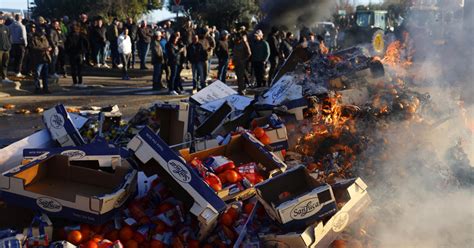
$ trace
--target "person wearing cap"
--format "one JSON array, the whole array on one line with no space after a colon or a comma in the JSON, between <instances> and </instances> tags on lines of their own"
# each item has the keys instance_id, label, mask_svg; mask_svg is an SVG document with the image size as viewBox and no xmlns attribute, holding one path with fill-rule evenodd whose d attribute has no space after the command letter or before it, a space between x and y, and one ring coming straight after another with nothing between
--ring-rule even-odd
<instances>
[{"instance_id":1,"label":"person wearing cap","mask_svg":"<svg viewBox=\"0 0 474 248\"><path fill-rule=\"evenodd\" d=\"M220 35L221 36L216 48L216 54L218 58L219 63L218 68L218 79L223 82L226 83L227 73L228 64L229 60L229 44L228 40L229 36L229 32L227 30L223 30Z\"/></svg>"},{"instance_id":2,"label":"person wearing cap","mask_svg":"<svg viewBox=\"0 0 474 248\"><path fill-rule=\"evenodd\" d=\"M270 56L270 49L269 45L263 38L263 33L261 30L257 30L254 35L255 39L253 43L251 48L252 52L252 66L254 73L256 79L257 87L264 87L265 85L264 74L265 76L265 65L268 60Z\"/></svg>"},{"instance_id":3,"label":"person wearing cap","mask_svg":"<svg viewBox=\"0 0 474 248\"><path fill-rule=\"evenodd\" d=\"M118 51L120 55L122 62L123 65L122 69L123 73L122 78L124 80L130 80L130 78L128 74L128 65L130 62L132 51L132 43L131 39L129 35L129 31L126 27L118 38L117 42L118 46Z\"/></svg>"},{"instance_id":4,"label":"person wearing cap","mask_svg":"<svg viewBox=\"0 0 474 248\"><path fill-rule=\"evenodd\" d=\"M39 93L50 94L48 87L48 73L49 63L51 63L51 57L50 53L52 50L44 28L38 27L32 39L31 44L31 54L34 71L35 93L37 94ZM42 85L41 87L40 79L42 79Z\"/></svg>"},{"instance_id":5,"label":"person wearing cap","mask_svg":"<svg viewBox=\"0 0 474 248\"><path fill-rule=\"evenodd\" d=\"M1 79L3 83L12 83L12 81L7 78L7 72L9 59L9 55L11 47L10 32L9 28L5 25L5 16L0 16L0 79Z\"/></svg>"},{"instance_id":6,"label":"person wearing cap","mask_svg":"<svg viewBox=\"0 0 474 248\"><path fill-rule=\"evenodd\" d=\"M164 53L163 48L160 42L162 38L162 32L160 31L156 31L154 37L153 41L151 43L151 49L152 55L151 62L153 66L153 75L152 79L153 85L153 90L158 91L167 88L163 85L162 80L162 67L165 61Z\"/></svg>"}]
</instances>

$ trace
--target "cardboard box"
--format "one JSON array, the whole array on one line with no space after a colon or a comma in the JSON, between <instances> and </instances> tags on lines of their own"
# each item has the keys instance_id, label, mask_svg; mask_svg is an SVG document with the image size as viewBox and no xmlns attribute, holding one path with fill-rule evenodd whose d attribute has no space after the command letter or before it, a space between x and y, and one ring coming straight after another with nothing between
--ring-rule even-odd
<instances>
[{"instance_id":1,"label":"cardboard box","mask_svg":"<svg viewBox=\"0 0 474 248\"><path fill-rule=\"evenodd\" d=\"M20 165L0 175L0 187L3 199L8 202L44 212L51 216L61 217L86 223L99 224L109 221L124 203L136 191L136 183L137 171L133 170L126 161L112 173L106 172L70 165L68 156L45 154L26 165Z\"/></svg>"},{"instance_id":2,"label":"cardboard box","mask_svg":"<svg viewBox=\"0 0 474 248\"><path fill-rule=\"evenodd\" d=\"M272 147L274 152L280 151L286 149L288 149L289 146L288 141L288 134L286 128L284 124L281 124L279 128L272 128L270 125L268 128L264 128L267 135L270 139L270 143L269 146ZM264 125L269 125L268 117L264 117L260 118L254 119L258 126L261 127L266 126Z\"/></svg>"},{"instance_id":3,"label":"cardboard box","mask_svg":"<svg viewBox=\"0 0 474 248\"><path fill-rule=\"evenodd\" d=\"M290 230L300 229L318 221L328 218L337 212L337 206L332 188L327 184L319 184L308 172L304 166L300 165L289 170L282 174L272 178L255 186L258 200L262 203L270 217L281 224L285 229Z\"/></svg>"},{"instance_id":4,"label":"cardboard box","mask_svg":"<svg viewBox=\"0 0 474 248\"><path fill-rule=\"evenodd\" d=\"M52 139L50 134L48 130L43 129L10 145L0 150L0 173L8 170L18 165L22 162L23 156L23 149L28 148L46 148L55 146L56 142ZM89 119L74 114L70 114L71 119L74 125L78 128L82 128Z\"/></svg>"},{"instance_id":5,"label":"cardboard box","mask_svg":"<svg viewBox=\"0 0 474 248\"><path fill-rule=\"evenodd\" d=\"M67 146L80 146L86 144L73 122L64 105L59 104L43 113L43 121L50 133L53 140L56 140L62 147Z\"/></svg>"},{"instance_id":6,"label":"cardboard box","mask_svg":"<svg viewBox=\"0 0 474 248\"><path fill-rule=\"evenodd\" d=\"M253 162L263 165L267 171L261 171L261 173L264 178L268 178L283 173L287 168L286 164L273 153L267 150L262 143L253 136L248 133L245 133L239 136L234 136L227 145L220 146L190 154L188 149L179 150L181 154L188 163L193 159L196 158L203 160L211 156L216 156L220 155L228 158L233 161L236 166ZM238 198L241 199L250 197L254 195L254 188L248 188L250 189L229 195L224 192L219 192L219 194L225 201Z\"/></svg>"},{"instance_id":7,"label":"cardboard box","mask_svg":"<svg viewBox=\"0 0 474 248\"><path fill-rule=\"evenodd\" d=\"M110 167L114 169L121 165L122 155L125 159L127 151L121 148L110 147L106 144L99 143L101 144L92 143L87 145L74 147L51 148L37 149L24 149L23 154L24 160L31 161L37 157L46 153L63 155L68 156L71 164L77 166L82 166L94 169L106 168Z\"/></svg>"},{"instance_id":8,"label":"cardboard box","mask_svg":"<svg viewBox=\"0 0 474 248\"><path fill-rule=\"evenodd\" d=\"M218 100L229 96L238 94L238 93L226 84L218 80L217 80L213 82L213 83L201 90L197 93L190 97L190 100L198 105L200 105Z\"/></svg>"},{"instance_id":9,"label":"cardboard box","mask_svg":"<svg viewBox=\"0 0 474 248\"><path fill-rule=\"evenodd\" d=\"M205 110L209 112L214 112L218 109L226 102L230 105L236 110L239 111L243 111L246 107L250 105L253 99L245 96L242 96L237 94L235 95L231 95L211 102L205 103L200 106L200 108Z\"/></svg>"},{"instance_id":10,"label":"cardboard box","mask_svg":"<svg viewBox=\"0 0 474 248\"><path fill-rule=\"evenodd\" d=\"M158 118L160 119L160 128L159 135L168 145L172 145L179 144L184 142L188 134L189 108L189 103L181 102L156 102L153 104L156 109Z\"/></svg>"},{"instance_id":11,"label":"cardboard box","mask_svg":"<svg viewBox=\"0 0 474 248\"><path fill-rule=\"evenodd\" d=\"M371 201L366 189L367 189L367 185L359 178L355 179L345 180L333 186L333 187L337 202L346 202L344 206L333 216L326 222L321 222L311 225L301 232L295 232L283 234L270 234L262 236L261 239L262 244L266 247L301 247L324 248L329 247L332 242L337 239L339 234L354 221L355 221L365 208L369 205Z\"/></svg>"},{"instance_id":12,"label":"cardboard box","mask_svg":"<svg viewBox=\"0 0 474 248\"><path fill-rule=\"evenodd\" d=\"M206 183L190 168L186 164L183 158L178 156L176 152L170 149L164 141L150 129L146 127L139 132L129 143L128 147L136 159L139 167L144 171L147 176L158 174L175 194L177 198L184 202L185 205L190 207L190 212L197 217L200 223L200 228L198 238L203 239L214 227L217 223L219 214L226 210L226 205Z\"/></svg>"}]
</instances>

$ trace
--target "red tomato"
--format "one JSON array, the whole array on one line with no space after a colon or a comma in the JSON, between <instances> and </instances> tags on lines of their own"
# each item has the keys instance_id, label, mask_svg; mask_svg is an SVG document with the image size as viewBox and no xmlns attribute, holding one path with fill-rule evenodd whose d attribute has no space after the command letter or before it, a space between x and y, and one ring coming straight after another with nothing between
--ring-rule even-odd
<instances>
[{"instance_id":1,"label":"red tomato","mask_svg":"<svg viewBox=\"0 0 474 248\"><path fill-rule=\"evenodd\" d=\"M269 145L271 142L270 137L269 139L268 135L264 134L263 136L258 139L265 145Z\"/></svg>"},{"instance_id":2,"label":"red tomato","mask_svg":"<svg viewBox=\"0 0 474 248\"><path fill-rule=\"evenodd\" d=\"M237 208L232 207L228 209L227 212L232 218L234 222L235 221L237 220L239 215L239 210L238 212Z\"/></svg>"},{"instance_id":3,"label":"red tomato","mask_svg":"<svg viewBox=\"0 0 474 248\"><path fill-rule=\"evenodd\" d=\"M144 243L146 238L145 237L144 235L138 232L135 232L133 236L133 240L134 240L139 244L140 244Z\"/></svg>"},{"instance_id":4,"label":"red tomato","mask_svg":"<svg viewBox=\"0 0 474 248\"><path fill-rule=\"evenodd\" d=\"M239 181L239 175L236 171L232 170L229 170L225 172L226 174L226 178L229 183L235 183Z\"/></svg>"},{"instance_id":5,"label":"red tomato","mask_svg":"<svg viewBox=\"0 0 474 248\"><path fill-rule=\"evenodd\" d=\"M254 129L253 132L255 136L255 137L259 139L265 135L265 132L263 128L259 127L258 127Z\"/></svg>"},{"instance_id":6,"label":"red tomato","mask_svg":"<svg viewBox=\"0 0 474 248\"><path fill-rule=\"evenodd\" d=\"M69 233L67 237L67 241L75 245L79 245L82 241L82 233L80 231L74 230L70 232Z\"/></svg>"},{"instance_id":7,"label":"red tomato","mask_svg":"<svg viewBox=\"0 0 474 248\"><path fill-rule=\"evenodd\" d=\"M252 211L255 206L255 204L253 203L247 203L246 205L245 203L243 210L245 214L250 215Z\"/></svg>"},{"instance_id":8,"label":"red tomato","mask_svg":"<svg viewBox=\"0 0 474 248\"><path fill-rule=\"evenodd\" d=\"M218 174L218 176L222 184L226 184L227 183L226 172L221 172L223 173Z\"/></svg>"},{"instance_id":9,"label":"red tomato","mask_svg":"<svg viewBox=\"0 0 474 248\"><path fill-rule=\"evenodd\" d=\"M91 240L85 243L86 244L81 245L81 248L98 248L98 246L97 242Z\"/></svg>"},{"instance_id":10,"label":"red tomato","mask_svg":"<svg viewBox=\"0 0 474 248\"><path fill-rule=\"evenodd\" d=\"M155 228L155 232L160 234L164 233L167 229L167 226L163 221L159 220L155 222L156 226Z\"/></svg>"},{"instance_id":11,"label":"red tomato","mask_svg":"<svg viewBox=\"0 0 474 248\"><path fill-rule=\"evenodd\" d=\"M230 227L232 226L234 222L232 217L231 214L227 213L223 213L220 219L220 223L224 226L228 226Z\"/></svg>"},{"instance_id":12,"label":"red tomato","mask_svg":"<svg viewBox=\"0 0 474 248\"><path fill-rule=\"evenodd\" d=\"M205 179L205 182L212 188L217 192L221 190L222 190L222 184L220 180L216 175L212 174L208 174Z\"/></svg>"},{"instance_id":13,"label":"red tomato","mask_svg":"<svg viewBox=\"0 0 474 248\"><path fill-rule=\"evenodd\" d=\"M166 246L160 241L156 240L152 240L150 243L150 248L163 248Z\"/></svg>"},{"instance_id":14,"label":"red tomato","mask_svg":"<svg viewBox=\"0 0 474 248\"><path fill-rule=\"evenodd\" d=\"M191 239L189 239L187 243L187 247L190 248L199 248L199 241Z\"/></svg>"}]
</instances>

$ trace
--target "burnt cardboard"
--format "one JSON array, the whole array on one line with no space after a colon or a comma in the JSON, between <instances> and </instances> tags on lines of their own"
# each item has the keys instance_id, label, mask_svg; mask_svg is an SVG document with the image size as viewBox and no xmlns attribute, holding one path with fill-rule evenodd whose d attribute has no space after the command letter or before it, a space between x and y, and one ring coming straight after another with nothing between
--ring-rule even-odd
<instances>
[{"instance_id":1,"label":"burnt cardboard","mask_svg":"<svg viewBox=\"0 0 474 248\"><path fill-rule=\"evenodd\" d=\"M287 230L295 230L303 228L317 221L328 219L337 212L337 206L332 188L327 184L320 184L312 177L304 166L300 165L255 186L258 200L262 203L270 217L279 223ZM290 196L282 198L285 193Z\"/></svg>"},{"instance_id":2,"label":"burnt cardboard","mask_svg":"<svg viewBox=\"0 0 474 248\"><path fill-rule=\"evenodd\" d=\"M23 158L23 149L28 148L46 148L53 147L57 144L51 137L50 133L47 129L43 129L16 142L0 150L0 172L6 171L20 164ZM81 128L86 123L88 119L74 114L70 114L71 119L73 123L77 128Z\"/></svg>"},{"instance_id":3,"label":"burnt cardboard","mask_svg":"<svg viewBox=\"0 0 474 248\"><path fill-rule=\"evenodd\" d=\"M230 115L233 110L232 106L230 105L226 102L224 102L221 106L206 119L200 126L196 128L195 133L197 137L201 137L209 135L213 135L218 128L222 126L222 124L226 121L228 116Z\"/></svg>"},{"instance_id":4,"label":"burnt cardboard","mask_svg":"<svg viewBox=\"0 0 474 248\"><path fill-rule=\"evenodd\" d=\"M200 223L198 238L203 239L214 227L217 223L219 214L225 211L226 205L215 193L196 173L196 172L187 166L183 158L174 151L157 135L150 129L146 127L139 132L129 143L127 147L133 155L139 167L149 176L158 174L170 188L179 199L188 207L190 207L190 212L197 217Z\"/></svg>"},{"instance_id":5,"label":"burnt cardboard","mask_svg":"<svg viewBox=\"0 0 474 248\"><path fill-rule=\"evenodd\" d=\"M27 164L18 166L0 175L0 187L3 199L8 202L41 211L49 215L92 224L101 224L111 219L130 196L134 194L136 188L137 172L130 167L126 161L112 173L71 165L67 156L46 153Z\"/></svg>"},{"instance_id":6,"label":"burnt cardboard","mask_svg":"<svg viewBox=\"0 0 474 248\"><path fill-rule=\"evenodd\" d=\"M304 230L299 232L294 232L282 234L269 234L261 236L261 243L266 247L300 247L323 248L329 247L332 242L337 239L344 229L354 222L367 207L371 201L367 191L367 186L362 179L358 178L356 179L345 180L334 185L333 188L338 202L345 201L345 205L333 216L326 222L321 221L309 226Z\"/></svg>"},{"instance_id":7,"label":"burnt cardboard","mask_svg":"<svg viewBox=\"0 0 474 248\"><path fill-rule=\"evenodd\" d=\"M86 144L72 120L64 105L60 104L53 108L46 110L43 114L43 121L45 125L49 131L53 140L56 140L62 147L67 146L80 146Z\"/></svg>"}]
</instances>

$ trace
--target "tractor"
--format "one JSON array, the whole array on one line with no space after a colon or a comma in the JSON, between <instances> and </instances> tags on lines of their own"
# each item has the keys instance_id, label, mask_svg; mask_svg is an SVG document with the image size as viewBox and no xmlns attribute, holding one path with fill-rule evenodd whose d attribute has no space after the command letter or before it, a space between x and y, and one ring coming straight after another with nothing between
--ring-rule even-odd
<instances>
[{"instance_id":1,"label":"tractor","mask_svg":"<svg viewBox=\"0 0 474 248\"><path fill-rule=\"evenodd\" d=\"M395 36L393 32L393 26L391 28L387 10L371 10L364 7L358 6L355 15L352 25L347 29L343 31L339 37L343 40L340 40L341 48L346 48L361 44L369 44L368 48L369 52L372 56L380 56L384 54L389 43L395 40Z\"/></svg>"}]
</instances>

